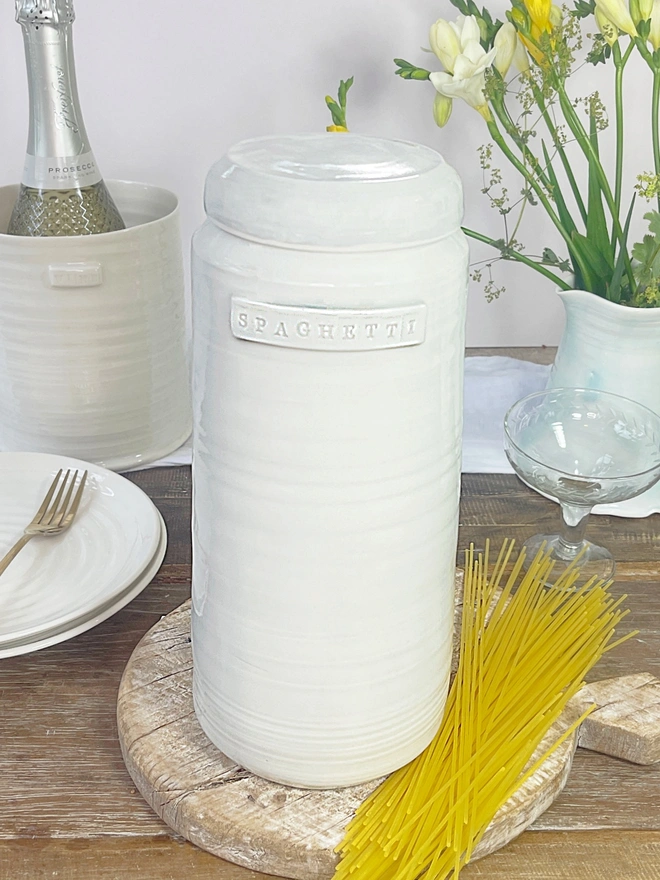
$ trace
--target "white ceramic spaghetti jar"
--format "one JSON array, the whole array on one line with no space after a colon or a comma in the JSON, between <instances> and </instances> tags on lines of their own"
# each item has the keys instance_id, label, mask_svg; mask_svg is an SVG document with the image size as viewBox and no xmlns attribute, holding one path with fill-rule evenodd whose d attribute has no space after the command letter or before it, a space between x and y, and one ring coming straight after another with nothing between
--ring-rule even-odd
<instances>
[{"instance_id":1,"label":"white ceramic spaghetti jar","mask_svg":"<svg viewBox=\"0 0 660 880\"><path fill-rule=\"evenodd\" d=\"M209 171L205 196L208 219L193 241L194 408L193 637L195 710L203 730L224 753L254 773L282 783L309 788L341 787L371 780L410 761L429 743L439 724L448 689L461 458L462 389L468 248L460 227L463 194L458 176L435 151L417 144L341 134L265 137L238 144Z\"/></svg>"}]
</instances>

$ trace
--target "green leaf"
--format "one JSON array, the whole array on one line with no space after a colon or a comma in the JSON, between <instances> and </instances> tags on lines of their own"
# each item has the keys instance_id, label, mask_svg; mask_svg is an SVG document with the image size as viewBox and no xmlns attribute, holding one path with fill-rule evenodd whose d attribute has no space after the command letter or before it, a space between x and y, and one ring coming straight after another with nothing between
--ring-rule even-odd
<instances>
[{"instance_id":1,"label":"green leaf","mask_svg":"<svg viewBox=\"0 0 660 880\"><path fill-rule=\"evenodd\" d=\"M651 234L660 239L660 211L652 211L644 214L644 219L649 220L649 230Z\"/></svg>"},{"instance_id":2,"label":"green leaf","mask_svg":"<svg viewBox=\"0 0 660 880\"><path fill-rule=\"evenodd\" d=\"M621 285L626 267L627 242L636 196L633 194L623 230L623 246L620 248L616 265L611 281L606 288L606 295L608 299L614 302L620 302L622 291ZM660 220L660 213L658 217Z\"/></svg>"},{"instance_id":3,"label":"green leaf","mask_svg":"<svg viewBox=\"0 0 660 880\"><path fill-rule=\"evenodd\" d=\"M552 249L545 247L542 252L542 263L546 265L557 266L562 272L570 272L572 268L569 260L559 258L555 252Z\"/></svg>"},{"instance_id":4,"label":"green leaf","mask_svg":"<svg viewBox=\"0 0 660 880\"><path fill-rule=\"evenodd\" d=\"M337 103L334 99L327 95L325 99L327 105L330 110L333 122L336 125L345 127L345 112Z\"/></svg>"},{"instance_id":5,"label":"green leaf","mask_svg":"<svg viewBox=\"0 0 660 880\"><path fill-rule=\"evenodd\" d=\"M587 62L595 66L601 63L605 64L611 55L611 47L603 40L597 40L594 44L592 49L588 53L586 58Z\"/></svg>"},{"instance_id":6,"label":"green leaf","mask_svg":"<svg viewBox=\"0 0 660 880\"><path fill-rule=\"evenodd\" d=\"M649 221L649 232L643 238L642 242L638 242L633 245L632 252L633 259L638 262L634 267L634 273L640 287L644 288L660 277L660 213L656 211L645 213L644 217Z\"/></svg>"},{"instance_id":7,"label":"green leaf","mask_svg":"<svg viewBox=\"0 0 660 880\"><path fill-rule=\"evenodd\" d=\"M602 296L606 295L606 285L612 274L612 268L604 258L599 248L586 236L574 231L571 236L573 245L579 255L579 264L587 290Z\"/></svg>"},{"instance_id":8,"label":"green leaf","mask_svg":"<svg viewBox=\"0 0 660 880\"><path fill-rule=\"evenodd\" d=\"M588 197L586 235L589 241L599 252L603 262L608 268L602 279L605 285L609 279L614 268L614 259L602 199L602 191L597 169L599 151L596 118L591 114L589 137L595 158L589 155L588 184Z\"/></svg>"},{"instance_id":9,"label":"green leaf","mask_svg":"<svg viewBox=\"0 0 660 880\"><path fill-rule=\"evenodd\" d=\"M460 12L464 15L469 15L468 6L466 0L450 0L451 4Z\"/></svg>"},{"instance_id":10,"label":"green leaf","mask_svg":"<svg viewBox=\"0 0 660 880\"><path fill-rule=\"evenodd\" d=\"M578 0L574 5L574 9L572 15L579 19L585 18L595 13L595 0Z\"/></svg>"},{"instance_id":11,"label":"green leaf","mask_svg":"<svg viewBox=\"0 0 660 880\"><path fill-rule=\"evenodd\" d=\"M491 48L494 36L501 25L500 21L493 21L491 14L487 8L483 7L480 9L473 0L450 0L451 4L460 12L466 16L474 15L479 26L482 46L485 50Z\"/></svg>"},{"instance_id":12,"label":"green leaf","mask_svg":"<svg viewBox=\"0 0 660 880\"><path fill-rule=\"evenodd\" d=\"M338 92L339 103L342 109L346 110L347 93L354 81L354 77L350 77L349 79L345 81L341 80Z\"/></svg>"},{"instance_id":13,"label":"green leaf","mask_svg":"<svg viewBox=\"0 0 660 880\"><path fill-rule=\"evenodd\" d=\"M633 245L632 252L633 259L638 261L639 265L635 267L635 276L641 284L647 284L650 280L652 276L651 268L653 263L653 257L655 253L657 244L655 237L647 233L643 238L643 242L638 242Z\"/></svg>"},{"instance_id":14,"label":"green leaf","mask_svg":"<svg viewBox=\"0 0 660 880\"><path fill-rule=\"evenodd\" d=\"M637 25L637 31L640 37L644 40L647 41L650 33L651 21L649 20L640 21Z\"/></svg>"},{"instance_id":15,"label":"green leaf","mask_svg":"<svg viewBox=\"0 0 660 880\"><path fill-rule=\"evenodd\" d=\"M560 220L565 231L570 234L577 228L564 200L562 192L551 161L550 156L544 141L542 141L542 147L546 169L552 188L552 198L556 205Z\"/></svg>"},{"instance_id":16,"label":"green leaf","mask_svg":"<svg viewBox=\"0 0 660 880\"><path fill-rule=\"evenodd\" d=\"M552 198L555 203L561 224L565 231L571 236L572 246L569 246L572 267L576 280L576 285L592 289L588 285L591 275L588 262L579 245L572 238L573 234L577 232L575 223L567 207L546 146L542 140L542 147L546 169L552 188Z\"/></svg>"},{"instance_id":17,"label":"green leaf","mask_svg":"<svg viewBox=\"0 0 660 880\"><path fill-rule=\"evenodd\" d=\"M546 168L552 187L552 197L557 207L557 212L563 228L570 236L569 249L577 286L600 295L605 295L607 281L611 278L613 269L607 257L611 257L608 239L606 255L602 253L599 245L591 241L589 237L579 233L564 200L561 188L557 179L546 145L542 141L542 146ZM602 201L600 207L602 212Z\"/></svg>"},{"instance_id":18,"label":"green leaf","mask_svg":"<svg viewBox=\"0 0 660 880\"><path fill-rule=\"evenodd\" d=\"M544 157L548 170L553 190L553 199L557 193L562 205L560 216L565 229L569 232L576 227L571 215L567 208L553 167L546 147L544 142L542 142ZM581 195L578 189L571 182L571 188L576 201L577 206L583 221L586 225L587 213ZM571 181L571 176L567 173L569 172L568 159L564 150L560 146L558 153L563 166L569 178L569 184Z\"/></svg>"}]
</instances>

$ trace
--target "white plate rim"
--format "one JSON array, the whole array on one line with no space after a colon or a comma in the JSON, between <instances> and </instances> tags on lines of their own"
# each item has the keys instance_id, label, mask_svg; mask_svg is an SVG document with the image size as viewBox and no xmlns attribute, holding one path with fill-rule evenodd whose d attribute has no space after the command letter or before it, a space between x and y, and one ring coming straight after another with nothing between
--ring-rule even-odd
<instances>
[{"instance_id":1,"label":"white plate rim","mask_svg":"<svg viewBox=\"0 0 660 880\"><path fill-rule=\"evenodd\" d=\"M45 633L36 633L33 637L10 644L0 645L0 659L28 654L67 641L97 626L121 610L140 594L153 580L161 566L167 549L168 538L166 526L161 514L156 508L161 531L155 555L147 566L124 591L94 609L90 615L72 622L69 626Z\"/></svg>"},{"instance_id":2,"label":"white plate rim","mask_svg":"<svg viewBox=\"0 0 660 880\"><path fill-rule=\"evenodd\" d=\"M160 512L149 496L135 483L101 465L75 458L54 453L10 452L0 452L0 465L9 457L13 456L35 460L50 461L49 467L56 463L57 467L67 468L74 467L81 470L87 470L90 474L97 473L112 481L125 480L142 499L147 505L154 519L154 538L147 550L152 552L144 566L150 566L160 548L164 524ZM91 606L83 615L72 612L39 624L25 627L19 632L0 636L0 652L7 645L34 639L41 635L61 630L93 615L99 606ZM101 605L111 602L115 597L120 597L142 574L138 571L132 580L106 597Z\"/></svg>"}]
</instances>

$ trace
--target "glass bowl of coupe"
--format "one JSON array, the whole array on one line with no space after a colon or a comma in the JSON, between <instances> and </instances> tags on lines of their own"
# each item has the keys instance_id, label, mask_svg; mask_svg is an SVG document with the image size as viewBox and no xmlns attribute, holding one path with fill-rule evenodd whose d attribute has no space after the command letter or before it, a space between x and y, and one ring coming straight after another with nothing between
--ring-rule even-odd
<instances>
[{"instance_id":1,"label":"glass bowl of coupe","mask_svg":"<svg viewBox=\"0 0 660 880\"><path fill-rule=\"evenodd\" d=\"M559 534L533 536L523 544L528 564L543 547L554 561L553 576L561 574L569 565L576 563L586 577L611 578L616 565L610 551L584 539L589 512L597 504L619 502L639 495L660 480L660 416L642 405L621 396L594 389L554 388L532 394L515 403L504 417L505 452L517 475L527 484L541 493L558 501L561 507L561 529Z\"/></svg>"}]
</instances>

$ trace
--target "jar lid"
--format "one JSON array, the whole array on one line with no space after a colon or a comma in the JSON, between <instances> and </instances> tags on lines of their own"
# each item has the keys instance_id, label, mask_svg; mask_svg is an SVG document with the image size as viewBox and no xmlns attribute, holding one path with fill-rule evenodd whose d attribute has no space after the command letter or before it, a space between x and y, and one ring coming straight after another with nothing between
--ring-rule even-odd
<instances>
[{"instance_id":1,"label":"jar lid","mask_svg":"<svg viewBox=\"0 0 660 880\"><path fill-rule=\"evenodd\" d=\"M462 188L458 175L435 150L419 144L341 133L323 133L262 137L237 143L208 173L205 190L205 207L208 216L218 225L238 236L283 246L323 250L346 249L380 249L421 244L447 236L459 227L462 217Z\"/></svg>"}]
</instances>

